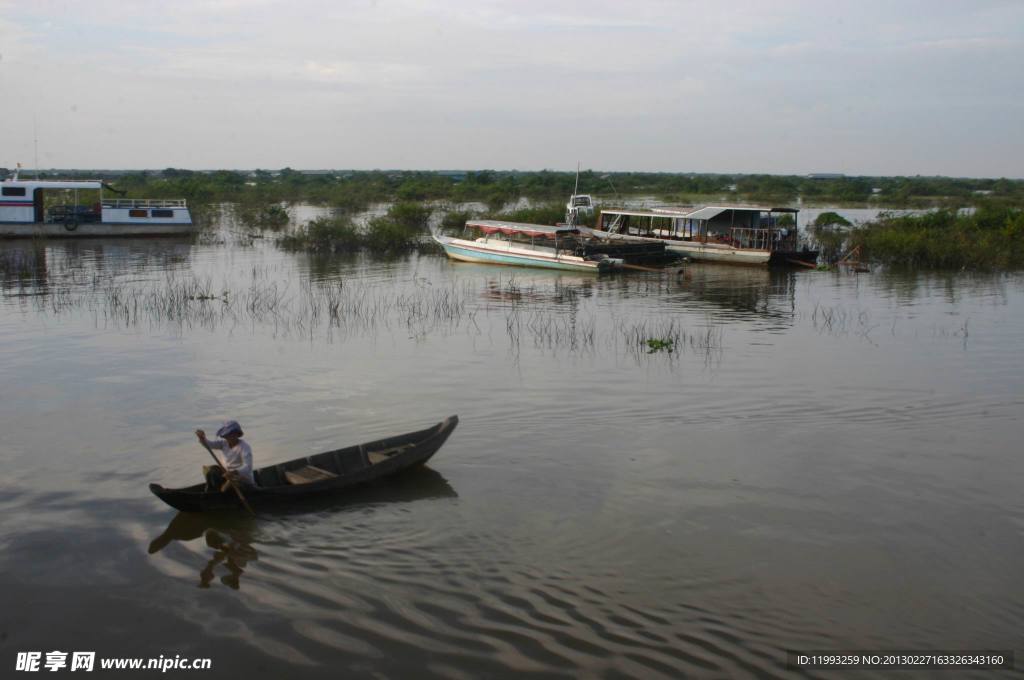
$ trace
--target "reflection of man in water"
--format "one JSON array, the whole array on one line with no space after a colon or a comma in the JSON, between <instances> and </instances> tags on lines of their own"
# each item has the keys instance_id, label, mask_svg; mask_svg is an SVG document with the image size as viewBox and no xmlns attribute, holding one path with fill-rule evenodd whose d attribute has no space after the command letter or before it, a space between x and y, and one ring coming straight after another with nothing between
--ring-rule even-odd
<instances>
[{"instance_id":1,"label":"reflection of man in water","mask_svg":"<svg viewBox=\"0 0 1024 680\"><path fill-rule=\"evenodd\" d=\"M220 582L238 591L240 584L240 578L250 560L254 561L258 559L258 553L247 543L233 536L230 541L225 541L224 537L213 529L208 529L205 533L206 544L215 550L214 554L200 574L199 588L209 588L214 576L214 568L223 561L228 573L221 577Z\"/></svg>"}]
</instances>

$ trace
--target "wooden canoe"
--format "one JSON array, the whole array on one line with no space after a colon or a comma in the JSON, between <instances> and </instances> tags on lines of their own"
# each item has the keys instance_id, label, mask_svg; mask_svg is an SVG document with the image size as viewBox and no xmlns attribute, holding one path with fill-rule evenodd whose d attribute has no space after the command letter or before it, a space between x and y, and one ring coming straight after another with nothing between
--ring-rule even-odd
<instances>
[{"instance_id":1,"label":"wooden canoe","mask_svg":"<svg viewBox=\"0 0 1024 680\"><path fill-rule=\"evenodd\" d=\"M317 497L383 478L425 463L441 447L458 424L458 417L453 415L430 428L330 451L261 468L254 471L257 487L242 487L246 498L253 507L265 507L303 498ZM179 510L193 512L241 508L241 503L233 492L206 492L204 482L192 486L173 489L150 483L150 490L167 504Z\"/></svg>"}]
</instances>

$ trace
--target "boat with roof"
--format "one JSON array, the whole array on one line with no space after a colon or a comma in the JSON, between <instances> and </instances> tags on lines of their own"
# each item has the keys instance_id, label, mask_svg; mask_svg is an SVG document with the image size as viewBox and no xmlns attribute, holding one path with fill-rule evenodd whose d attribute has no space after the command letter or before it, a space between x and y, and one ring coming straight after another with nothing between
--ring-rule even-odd
<instances>
[{"instance_id":1,"label":"boat with roof","mask_svg":"<svg viewBox=\"0 0 1024 680\"><path fill-rule=\"evenodd\" d=\"M124 194L101 180L19 179L17 170L11 178L0 181L0 237L87 237L183 235L193 232L195 227L185 199L146 199L111 197L103 193Z\"/></svg>"},{"instance_id":2,"label":"boat with roof","mask_svg":"<svg viewBox=\"0 0 1024 680\"><path fill-rule=\"evenodd\" d=\"M609 208L598 211L594 229L589 231L596 237L610 240L663 242L668 250L695 260L754 265L797 265L814 266L819 252L800 244L796 224L797 209L736 206L707 206L700 208ZM782 218L788 215L793 216L784 222Z\"/></svg>"},{"instance_id":3,"label":"boat with roof","mask_svg":"<svg viewBox=\"0 0 1024 680\"><path fill-rule=\"evenodd\" d=\"M620 269L624 263L622 258L612 257L604 253L589 253L586 244L588 236L574 226L550 226L494 220L468 220L465 225L465 238L434 234L434 240L440 244L450 258L458 261L536 267L564 270L602 272Z\"/></svg>"}]
</instances>

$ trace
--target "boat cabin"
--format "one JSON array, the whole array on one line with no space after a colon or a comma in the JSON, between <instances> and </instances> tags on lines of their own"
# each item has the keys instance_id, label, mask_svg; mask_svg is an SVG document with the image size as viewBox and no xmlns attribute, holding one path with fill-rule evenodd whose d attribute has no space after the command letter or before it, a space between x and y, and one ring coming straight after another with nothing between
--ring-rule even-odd
<instances>
[{"instance_id":1,"label":"boat cabin","mask_svg":"<svg viewBox=\"0 0 1024 680\"><path fill-rule=\"evenodd\" d=\"M593 214L594 210L594 202L591 195L583 194L573 194L570 198L566 205L566 222L571 225L580 224L580 216L589 216Z\"/></svg>"},{"instance_id":2,"label":"boat cabin","mask_svg":"<svg viewBox=\"0 0 1024 680\"><path fill-rule=\"evenodd\" d=\"M604 209L597 215L596 228L609 233L677 241L723 244L738 249L744 249L793 251L797 246L796 215L799 209L731 206L709 206L699 208ZM787 215L792 215L792 224L783 225L779 222Z\"/></svg>"},{"instance_id":3,"label":"boat cabin","mask_svg":"<svg viewBox=\"0 0 1024 680\"><path fill-rule=\"evenodd\" d=\"M506 241L520 247L539 248L549 249L558 252L574 253L580 248L582 236L579 230L570 226L550 226L494 220L470 220L465 223L465 230L469 232L477 232L481 234L475 241L482 243L497 241Z\"/></svg>"}]
</instances>

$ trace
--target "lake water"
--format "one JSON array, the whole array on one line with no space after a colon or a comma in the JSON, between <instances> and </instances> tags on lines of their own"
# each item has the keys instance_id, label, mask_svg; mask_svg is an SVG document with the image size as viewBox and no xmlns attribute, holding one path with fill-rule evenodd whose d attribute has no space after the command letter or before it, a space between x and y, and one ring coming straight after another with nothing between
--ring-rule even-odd
<instances>
[{"instance_id":1,"label":"lake water","mask_svg":"<svg viewBox=\"0 0 1024 680\"><path fill-rule=\"evenodd\" d=\"M0 382L0 663L9 671L18 651L93 650L100 657L211 657L214 666L201 677L603 677L831 677L826 671L786 669L786 650L1020 649L1024 602L1024 465L1020 452L1024 398L1024 278L1018 275L835 273L689 265L681 275L646 273L601 277L454 263L432 253L384 259L295 255L226 227L218 234L190 240L8 242L0 244ZM148 492L148 482L179 486L197 482L206 457L191 431L237 417L260 465L424 427L452 413L462 423L425 470L295 512L206 518L179 515ZM672 340L673 351L650 351L645 340Z\"/></svg>"}]
</instances>

